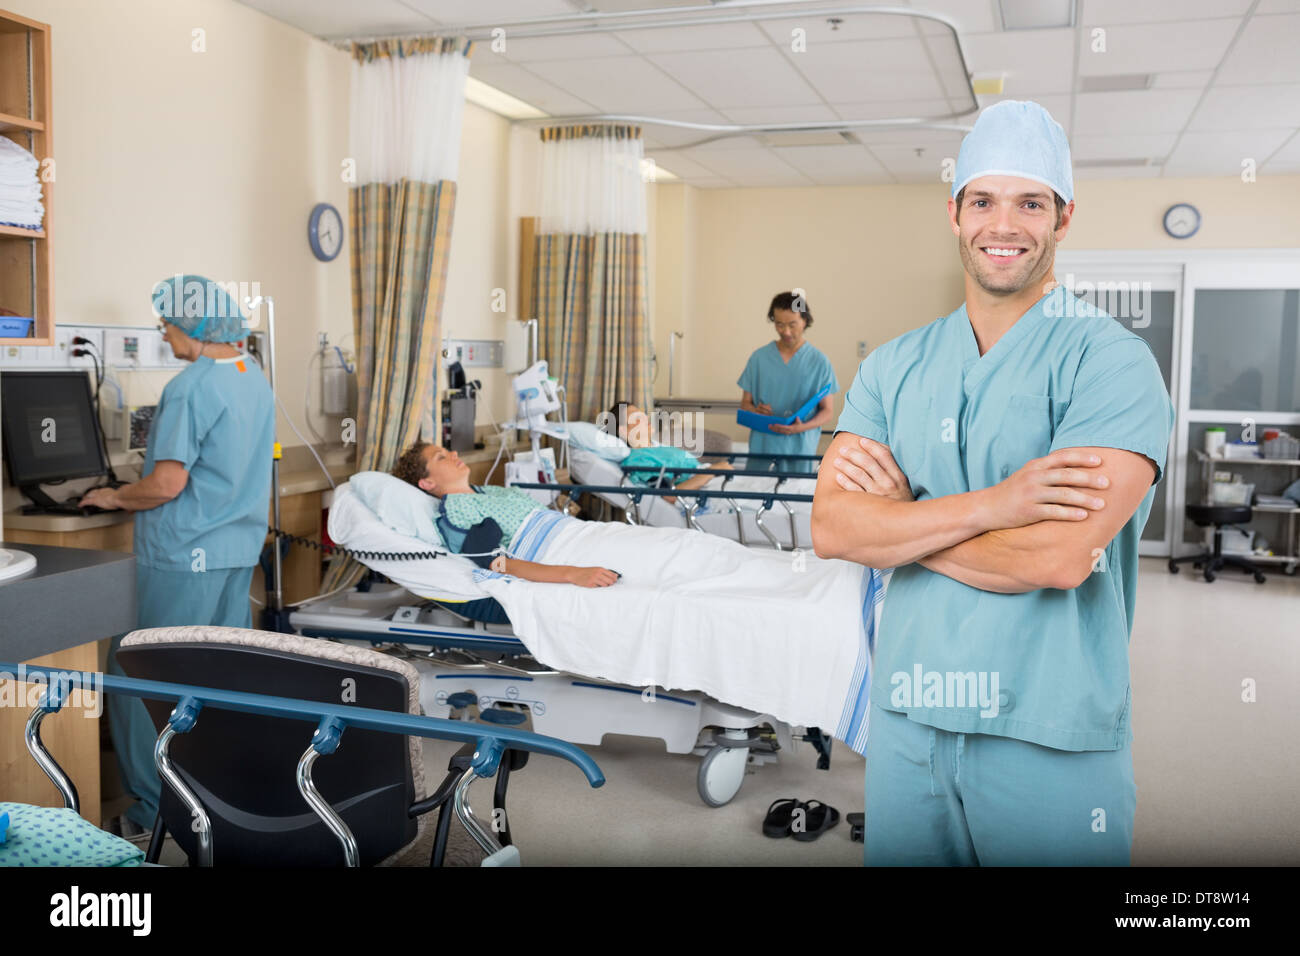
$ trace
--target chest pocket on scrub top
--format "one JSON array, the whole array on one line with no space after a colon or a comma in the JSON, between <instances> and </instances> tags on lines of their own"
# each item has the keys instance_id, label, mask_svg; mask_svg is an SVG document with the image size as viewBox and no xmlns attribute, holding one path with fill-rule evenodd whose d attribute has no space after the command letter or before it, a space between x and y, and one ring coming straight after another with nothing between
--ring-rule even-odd
<instances>
[{"instance_id":1,"label":"chest pocket on scrub top","mask_svg":"<svg viewBox=\"0 0 1300 956\"><path fill-rule=\"evenodd\" d=\"M900 404L890 422L888 445L896 463L909 479L914 494L919 494L917 484L929 455L929 448L931 444L940 440L939 416L935 413L933 396L924 395L906 401L906 407Z\"/></svg>"},{"instance_id":2,"label":"chest pocket on scrub top","mask_svg":"<svg viewBox=\"0 0 1300 956\"><path fill-rule=\"evenodd\" d=\"M1013 394L1009 398L1006 412L994 443L1000 467L1000 478L1005 478L1025 465L1028 461L1045 456L1049 452L1054 432L1053 402L1049 395Z\"/></svg>"}]
</instances>

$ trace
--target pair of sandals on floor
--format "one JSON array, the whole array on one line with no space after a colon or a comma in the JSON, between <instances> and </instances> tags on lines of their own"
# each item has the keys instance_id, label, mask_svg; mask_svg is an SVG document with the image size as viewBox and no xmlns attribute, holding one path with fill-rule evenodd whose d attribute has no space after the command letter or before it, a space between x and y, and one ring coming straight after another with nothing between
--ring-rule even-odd
<instances>
[{"instance_id":1,"label":"pair of sandals on floor","mask_svg":"<svg viewBox=\"0 0 1300 956\"><path fill-rule=\"evenodd\" d=\"M762 829L765 836L773 838L791 837L799 842L811 842L836 825L840 818L839 811L815 799L805 802L792 798L780 798L771 804L765 816Z\"/></svg>"}]
</instances>

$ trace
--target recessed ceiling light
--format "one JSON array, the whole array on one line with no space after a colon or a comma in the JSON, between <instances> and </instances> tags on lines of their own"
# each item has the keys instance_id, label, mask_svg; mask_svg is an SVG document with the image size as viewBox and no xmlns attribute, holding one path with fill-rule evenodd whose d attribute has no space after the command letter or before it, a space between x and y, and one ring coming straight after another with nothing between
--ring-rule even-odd
<instances>
[{"instance_id":1,"label":"recessed ceiling light","mask_svg":"<svg viewBox=\"0 0 1300 956\"><path fill-rule=\"evenodd\" d=\"M1154 78L1153 74L1126 74L1103 76L1088 76L1080 77L1079 84L1080 93L1140 90L1150 89Z\"/></svg>"},{"instance_id":2,"label":"recessed ceiling light","mask_svg":"<svg viewBox=\"0 0 1300 956\"><path fill-rule=\"evenodd\" d=\"M1025 30L1070 27L1075 26L1076 5L1075 0L998 0L1004 30Z\"/></svg>"},{"instance_id":3,"label":"recessed ceiling light","mask_svg":"<svg viewBox=\"0 0 1300 956\"><path fill-rule=\"evenodd\" d=\"M514 97L471 77L466 77L465 100L511 119L530 119L544 117L548 114Z\"/></svg>"},{"instance_id":4,"label":"recessed ceiling light","mask_svg":"<svg viewBox=\"0 0 1300 956\"><path fill-rule=\"evenodd\" d=\"M651 157L642 158L641 165L642 178L644 182L652 183L679 180L678 176L659 164Z\"/></svg>"},{"instance_id":5,"label":"recessed ceiling light","mask_svg":"<svg viewBox=\"0 0 1300 956\"><path fill-rule=\"evenodd\" d=\"M1076 160L1073 164L1075 168L1104 168L1127 167L1144 167L1150 165L1161 165L1163 161L1154 161L1147 158L1124 158L1122 159L1104 159Z\"/></svg>"}]
</instances>

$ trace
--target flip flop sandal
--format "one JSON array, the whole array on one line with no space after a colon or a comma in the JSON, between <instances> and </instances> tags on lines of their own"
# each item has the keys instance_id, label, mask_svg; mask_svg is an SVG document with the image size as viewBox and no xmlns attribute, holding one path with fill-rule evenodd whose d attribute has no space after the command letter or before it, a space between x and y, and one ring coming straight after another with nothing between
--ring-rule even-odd
<instances>
[{"instance_id":1,"label":"flip flop sandal","mask_svg":"<svg viewBox=\"0 0 1300 956\"><path fill-rule=\"evenodd\" d=\"M764 818L762 829L765 836L773 838L783 838L791 835L791 826L795 810L803 806L796 798L780 798L771 804Z\"/></svg>"},{"instance_id":2,"label":"flip flop sandal","mask_svg":"<svg viewBox=\"0 0 1300 956\"><path fill-rule=\"evenodd\" d=\"M840 816L839 811L817 800L812 800L802 804L806 811L803 830L791 833L794 840L802 842L810 842L816 839L826 831L832 828L839 822Z\"/></svg>"}]
</instances>

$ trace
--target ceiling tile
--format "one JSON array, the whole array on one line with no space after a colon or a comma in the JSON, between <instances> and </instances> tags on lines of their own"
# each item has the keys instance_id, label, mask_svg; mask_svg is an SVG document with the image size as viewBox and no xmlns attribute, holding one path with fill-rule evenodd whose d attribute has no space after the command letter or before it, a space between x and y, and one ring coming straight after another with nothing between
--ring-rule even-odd
<instances>
[{"instance_id":1,"label":"ceiling tile","mask_svg":"<svg viewBox=\"0 0 1300 956\"><path fill-rule=\"evenodd\" d=\"M602 112L621 113L641 113L708 106L690 92L685 87L641 57L627 56L581 61L552 61L530 64L529 69L556 86L590 101Z\"/></svg>"},{"instance_id":2,"label":"ceiling tile","mask_svg":"<svg viewBox=\"0 0 1300 956\"><path fill-rule=\"evenodd\" d=\"M1199 71L1176 71L1157 73L1153 78L1151 89L1203 89L1213 75L1213 70L1201 70Z\"/></svg>"},{"instance_id":3,"label":"ceiling tile","mask_svg":"<svg viewBox=\"0 0 1300 956\"><path fill-rule=\"evenodd\" d=\"M1283 171L1300 172L1300 132L1296 132L1260 167L1263 172L1273 173Z\"/></svg>"},{"instance_id":4,"label":"ceiling tile","mask_svg":"<svg viewBox=\"0 0 1300 956\"><path fill-rule=\"evenodd\" d=\"M1252 0L1144 0L1137 2L1130 0L1088 0L1083 5L1081 23L1086 26L1104 26L1161 21L1172 22L1242 16L1250 7Z\"/></svg>"},{"instance_id":5,"label":"ceiling tile","mask_svg":"<svg viewBox=\"0 0 1300 956\"><path fill-rule=\"evenodd\" d=\"M1082 180L1125 179L1152 178L1162 176L1162 166L1154 166L1123 166L1074 169L1074 178L1076 182Z\"/></svg>"},{"instance_id":6,"label":"ceiling tile","mask_svg":"<svg viewBox=\"0 0 1300 956\"><path fill-rule=\"evenodd\" d=\"M442 24L456 25L473 24L490 24L497 21L503 22L528 18L579 13L573 5L563 0L401 0L406 6L421 11ZM372 0L361 3L350 0L351 4L364 10Z\"/></svg>"},{"instance_id":7,"label":"ceiling tile","mask_svg":"<svg viewBox=\"0 0 1300 956\"><path fill-rule=\"evenodd\" d=\"M1188 126L1189 130L1293 128L1300 127L1300 83L1291 85L1235 86L1215 88L1208 91Z\"/></svg>"},{"instance_id":8,"label":"ceiling tile","mask_svg":"<svg viewBox=\"0 0 1300 956\"><path fill-rule=\"evenodd\" d=\"M1300 56L1296 55L1300 43L1300 13L1295 15L1257 16L1251 18L1235 45L1224 61L1216 80L1217 84L1239 84L1300 82Z\"/></svg>"},{"instance_id":9,"label":"ceiling tile","mask_svg":"<svg viewBox=\"0 0 1300 956\"><path fill-rule=\"evenodd\" d=\"M1239 25L1238 18L1105 27L1104 49L1094 50L1095 40L1090 30L1079 31L1079 76L1091 76L1212 69L1218 66Z\"/></svg>"},{"instance_id":10,"label":"ceiling tile","mask_svg":"<svg viewBox=\"0 0 1300 956\"><path fill-rule=\"evenodd\" d=\"M847 144L842 146L822 146L776 147L772 150L779 158L804 174L815 183L822 185L879 182L890 182L892 177L864 147Z\"/></svg>"},{"instance_id":11,"label":"ceiling tile","mask_svg":"<svg viewBox=\"0 0 1300 956\"><path fill-rule=\"evenodd\" d=\"M570 36L523 38L512 39L507 32L504 38L504 48L501 52L505 59L520 63L552 60L583 59L612 56L627 55L632 52L627 46L614 37L607 34L585 34ZM480 43L476 47L489 47L488 43Z\"/></svg>"},{"instance_id":12,"label":"ceiling tile","mask_svg":"<svg viewBox=\"0 0 1300 956\"><path fill-rule=\"evenodd\" d=\"M731 122L738 124L777 124L831 122L840 118L830 107L818 104L796 106L780 107L742 107L730 108L722 111Z\"/></svg>"},{"instance_id":13,"label":"ceiling tile","mask_svg":"<svg viewBox=\"0 0 1300 956\"><path fill-rule=\"evenodd\" d=\"M778 158L771 150L763 148L738 150L715 149L711 146L688 151L686 156L713 170L720 176L740 185L808 185L809 181L803 174Z\"/></svg>"},{"instance_id":14,"label":"ceiling tile","mask_svg":"<svg viewBox=\"0 0 1300 956\"><path fill-rule=\"evenodd\" d=\"M789 50L795 42L795 30L802 30L801 38L810 51L822 45L854 41L915 37L917 17L876 13L836 14L821 15L805 15L759 22L758 26L776 46ZM828 21L831 16L838 16L842 21L835 29Z\"/></svg>"},{"instance_id":15,"label":"ceiling tile","mask_svg":"<svg viewBox=\"0 0 1300 956\"><path fill-rule=\"evenodd\" d=\"M997 16L994 2L971 2L971 0L913 0L911 5L931 13L941 14L951 20L956 24L959 35L964 38L970 34L998 32L1001 28L1000 20Z\"/></svg>"},{"instance_id":16,"label":"ceiling tile","mask_svg":"<svg viewBox=\"0 0 1300 956\"><path fill-rule=\"evenodd\" d=\"M1287 140L1291 133L1285 130L1253 130L1224 132L1186 132L1166 162L1164 169L1165 175L1190 175L1241 176L1243 160L1251 159L1260 165Z\"/></svg>"},{"instance_id":17,"label":"ceiling tile","mask_svg":"<svg viewBox=\"0 0 1300 956\"><path fill-rule=\"evenodd\" d=\"M1075 163L1082 161L1113 160L1133 158L1163 160L1174 146L1179 136L1174 132L1159 134L1140 134L1097 136L1075 136L1070 143L1071 157Z\"/></svg>"},{"instance_id":18,"label":"ceiling tile","mask_svg":"<svg viewBox=\"0 0 1300 956\"><path fill-rule=\"evenodd\" d=\"M398 0L374 0L360 6L350 0L241 0L245 5L315 36L334 38L355 36L360 37L419 30L434 26L432 19Z\"/></svg>"},{"instance_id":19,"label":"ceiling tile","mask_svg":"<svg viewBox=\"0 0 1300 956\"><path fill-rule=\"evenodd\" d=\"M556 115L579 115L597 112L593 105L539 78L522 67L510 64L482 65L471 59L471 75L485 83L549 114Z\"/></svg>"},{"instance_id":20,"label":"ceiling tile","mask_svg":"<svg viewBox=\"0 0 1300 956\"><path fill-rule=\"evenodd\" d=\"M642 53L676 52L769 46L768 37L753 23L737 23L733 24L703 24L692 26L620 31L614 35L630 48Z\"/></svg>"},{"instance_id":21,"label":"ceiling tile","mask_svg":"<svg viewBox=\"0 0 1300 956\"><path fill-rule=\"evenodd\" d=\"M832 108L838 117L845 120L866 120L920 118L926 118L945 115L950 111L948 101L941 99L925 99L921 100L884 100L866 103L833 103Z\"/></svg>"},{"instance_id":22,"label":"ceiling tile","mask_svg":"<svg viewBox=\"0 0 1300 956\"><path fill-rule=\"evenodd\" d=\"M1075 30L1061 29L1016 31L963 37L962 43L969 68L973 73L1002 73L1006 75L1005 90L1009 93L1024 95L1070 92L1074 57Z\"/></svg>"},{"instance_id":23,"label":"ceiling tile","mask_svg":"<svg viewBox=\"0 0 1300 956\"><path fill-rule=\"evenodd\" d=\"M1201 94L1196 90L1146 90L1078 94L1076 98L1073 135L1111 135L1137 133L1177 132L1184 127Z\"/></svg>"},{"instance_id":24,"label":"ceiling tile","mask_svg":"<svg viewBox=\"0 0 1300 956\"><path fill-rule=\"evenodd\" d=\"M667 54L651 54L646 58L693 91L704 101L715 108L801 105L821 102L816 93L791 65L776 51L770 48L737 50L701 51Z\"/></svg>"}]
</instances>

